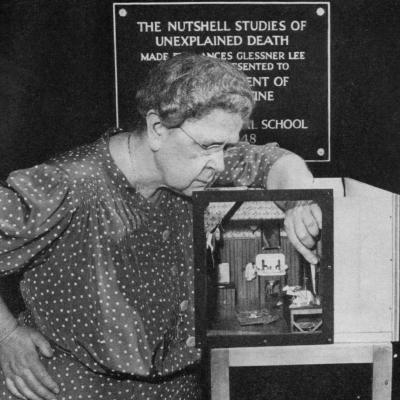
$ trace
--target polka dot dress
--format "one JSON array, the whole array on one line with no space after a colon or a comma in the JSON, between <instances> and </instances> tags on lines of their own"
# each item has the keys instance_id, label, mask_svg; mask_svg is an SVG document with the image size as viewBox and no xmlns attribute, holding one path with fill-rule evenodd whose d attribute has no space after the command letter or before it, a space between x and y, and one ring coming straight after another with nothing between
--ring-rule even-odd
<instances>
[{"instance_id":1,"label":"polka dot dress","mask_svg":"<svg viewBox=\"0 0 400 400\"><path fill-rule=\"evenodd\" d=\"M91 399L197 399L201 395L196 366L200 358L200 350L194 346L194 300L192 232L192 215L190 201L167 190L161 190L156 203L150 203L133 189L110 157L108 137L104 136L93 144L80 147L42 165L12 173L7 180L7 186L0 186L0 268L3 274L25 269L21 289L27 308L24 323L37 329L49 339L57 350L53 358L42 360L62 389L57 398L66 400ZM286 152L274 145L260 147L241 145L227 153L225 170L217 184L264 185L270 166ZM0 374L0 399L12 399L6 388Z\"/></svg>"}]
</instances>

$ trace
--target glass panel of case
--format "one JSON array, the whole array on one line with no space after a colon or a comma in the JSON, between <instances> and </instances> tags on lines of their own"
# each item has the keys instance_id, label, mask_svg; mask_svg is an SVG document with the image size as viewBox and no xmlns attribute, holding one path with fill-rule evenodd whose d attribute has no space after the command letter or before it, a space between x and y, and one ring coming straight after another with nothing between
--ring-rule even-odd
<instances>
[{"instance_id":1,"label":"glass panel of case","mask_svg":"<svg viewBox=\"0 0 400 400\"><path fill-rule=\"evenodd\" d=\"M328 190L285 191L243 190L213 190L194 193L195 256L196 270L195 280L196 338L197 345L207 344L216 347L275 344L328 343L332 341L333 324L332 317L333 264L332 233L332 193ZM321 207L324 227L314 250L321 262L314 265L307 262L290 242L283 227L285 215L277 205L281 202L314 201Z\"/></svg>"}]
</instances>

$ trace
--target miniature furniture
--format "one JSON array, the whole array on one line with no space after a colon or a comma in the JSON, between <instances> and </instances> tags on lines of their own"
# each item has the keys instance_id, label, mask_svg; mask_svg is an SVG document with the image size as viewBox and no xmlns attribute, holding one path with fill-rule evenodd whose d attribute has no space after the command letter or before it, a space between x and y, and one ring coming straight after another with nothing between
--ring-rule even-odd
<instances>
[{"instance_id":1,"label":"miniature furniture","mask_svg":"<svg viewBox=\"0 0 400 400\"><path fill-rule=\"evenodd\" d=\"M322 325L322 307L307 306L303 306L305 307L290 308L290 326L291 332L314 332L318 330ZM306 323L302 323L297 320L295 316L314 316L316 315L321 315L321 319L314 323L310 325Z\"/></svg>"}]
</instances>

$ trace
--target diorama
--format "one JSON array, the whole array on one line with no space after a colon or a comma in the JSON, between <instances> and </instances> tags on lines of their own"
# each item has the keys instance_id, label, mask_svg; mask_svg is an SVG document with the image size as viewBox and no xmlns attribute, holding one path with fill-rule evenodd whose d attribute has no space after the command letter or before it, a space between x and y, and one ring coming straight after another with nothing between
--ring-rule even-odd
<instances>
[{"instance_id":1,"label":"diorama","mask_svg":"<svg viewBox=\"0 0 400 400\"><path fill-rule=\"evenodd\" d=\"M332 189L269 191L258 189L214 189L193 193L194 216L196 346L226 347L329 343L333 342L333 202ZM283 228L284 215L278 204L290 201L312 201L318 204L322 210L323 228L314 250L319 259L318 264L310 264L291 244Z\"/></svg>"}]
</instances>

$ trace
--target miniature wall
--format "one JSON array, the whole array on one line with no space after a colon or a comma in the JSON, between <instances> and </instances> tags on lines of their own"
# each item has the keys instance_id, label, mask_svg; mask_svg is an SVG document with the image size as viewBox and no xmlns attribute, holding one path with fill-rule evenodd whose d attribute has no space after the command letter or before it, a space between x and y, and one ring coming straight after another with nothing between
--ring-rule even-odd
<instances>
[{"instance_id":1,"label":"miniature wall","mask_svg":"<svg viewBox=\"0 0 400 400\"><path fill-rule=\"evenodd\" d=\"M223 242L223 246L221 250L221 262L226 262L231 259L231 274L232 283L234 283L236 291L236 298L238 309L256 309L259 305L259 283L257 279L251 281L247 281L244 275L245 266L250 262L254 261L256 255L262 253L274 253L279 252L285 255L286 264L288 264L287 277L289 285L296 285L300 284L300 263L299 256L286 237L281 237L281 248L273 250L262 250L261 241L261 236L253 238L225 238Z\"/></svg>"}]
</instances>

